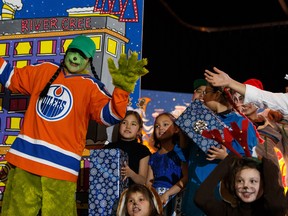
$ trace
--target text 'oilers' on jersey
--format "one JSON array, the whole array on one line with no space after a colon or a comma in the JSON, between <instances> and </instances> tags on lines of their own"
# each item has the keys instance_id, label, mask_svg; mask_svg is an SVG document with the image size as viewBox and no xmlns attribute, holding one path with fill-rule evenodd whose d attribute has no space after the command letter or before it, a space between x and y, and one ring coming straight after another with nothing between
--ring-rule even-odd
<instances>
[{"instance_id":1,"label":"text 'oilers' on jersey","mask_svg":"<svg viewBox=\"0 0 288 216\"><path fill-rule=\"evenodd\" d=\"M129 93L119 88L115 88L112 97L105 88L104 84L87 74L69 75L62 71L51 86L46 97L42 99L38 98L40 93L58 68L59 65L47 62L35 65L31 65L21 68L14 68L0 57L0 82L13 92L17 92L30 96L29 103L21 130L18 136L15 140L6 156L6 160L12 164L29 172L42 176L75 182L77 181L78 174L80 167L80 161L86 142L86 136L88 125L90 119L94 120L98 123L108 126L118 123L125 115L128 102Z\"/></svg>"}]
</instances>

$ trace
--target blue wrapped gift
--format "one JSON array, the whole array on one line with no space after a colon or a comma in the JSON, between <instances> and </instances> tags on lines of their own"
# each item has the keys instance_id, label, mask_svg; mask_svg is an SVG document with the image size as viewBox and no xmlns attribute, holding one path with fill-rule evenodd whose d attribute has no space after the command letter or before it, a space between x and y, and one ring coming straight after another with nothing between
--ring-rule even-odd
<instances>
[{"instance_id":1,"label":"blue wrapped gift","mask_svg":"<svg viewBox=\"0 0 288 216\"><path fill-rule=\"evenodd\" d=\"M209 139L201 135L204 130L209 130L218 129L223 137L223 131L224 127L228 127L212 110L207 107L199 100L195 100L190 104L176 120L175 123L181 128L183 132L195 142L200 148L202 150L206 153L211 146L215 146L220 147L218 142L212 139Z\"/></svg>"},{"instance_id":2,"label":"blue wrapped gift","mask_svg":"<svg viewBox=\"0 0 288 216\"><path fill-rule=\"evenodd\" d=\"M90 151L90 162L89 185L89 189L88 208L89 216L110 216L115 214L117 207L118 201L123 190L128 187L128 178L124 182L121 178L121 174L120 171L125 161L128 163L128 155L123 150L119 149L95 149Z\"/></svg>"}]
</instances>

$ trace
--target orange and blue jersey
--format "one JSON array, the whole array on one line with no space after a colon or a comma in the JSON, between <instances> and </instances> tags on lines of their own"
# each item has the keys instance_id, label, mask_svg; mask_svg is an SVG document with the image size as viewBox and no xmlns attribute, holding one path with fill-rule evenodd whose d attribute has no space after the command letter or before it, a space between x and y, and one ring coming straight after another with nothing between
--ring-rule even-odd
<instances>
[{"instance_id":1,"label":"orange and blue jersey","mask_svg":"<svg viewBox=\"0 0 288 216\"><path fill-rule=\"evenodd\" d=\"M118 123L124 118L128 102L129 93L119 88L115 87L112 95L107 91L103 83L87 74L67 75L63 69L52 84L46 97L42 99L39 98L40 93L53 75L59 67L59 65L49 62L34 65L30 65L22 68L14 68L7 62L0 58L0 82L11 91L15 93L20 93L30 96L29 105L25 113L24 121L19 134L6 155L6 160L10 163L20 168L37 175L46 177L75 182L77 181L81 158L86 142L86 136L89 120L94 120L98 123L106 126L110 126Z\"/></svg>"}]
</instances>

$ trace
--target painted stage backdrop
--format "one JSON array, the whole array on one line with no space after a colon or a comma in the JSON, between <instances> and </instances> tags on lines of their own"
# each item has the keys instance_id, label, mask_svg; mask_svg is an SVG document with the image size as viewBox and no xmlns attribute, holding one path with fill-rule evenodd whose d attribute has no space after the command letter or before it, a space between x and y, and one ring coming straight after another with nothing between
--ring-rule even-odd
<instances>
[{"instance_id":1,"label":"painted stage backdrop","mask_svg":"<svg viewBox=\"0 0 288 216\"><path fill-rule=\"evenodd\" d=\"M137 51L142 58L142 40L143 20L144 0L40 0L0 0L0 56L7 60L13 65L19 67L23 67L27 65L45 61L55 62L59 62L63 59L66 49L74 37L81 34L88 36L96 43L96 53L94 57L93 63L100 78L110 92L114 89L108 69L107 62L107 58L112 58L117 62L121 53L131 53L131 51ZM11 94L0 85L0 155L4 155L18 134L22 124L25 111L29 102L29 98L22 95ZM91 127L87 134L87 138L96 141L101 138L111 137L112 128L102 129L91 122ZM140 91L140 79L136 85L135 90L130 96L130 107L135 107L138 102ZM0 166L6 169L5 164Z\"/></svg>"}]
</instances>

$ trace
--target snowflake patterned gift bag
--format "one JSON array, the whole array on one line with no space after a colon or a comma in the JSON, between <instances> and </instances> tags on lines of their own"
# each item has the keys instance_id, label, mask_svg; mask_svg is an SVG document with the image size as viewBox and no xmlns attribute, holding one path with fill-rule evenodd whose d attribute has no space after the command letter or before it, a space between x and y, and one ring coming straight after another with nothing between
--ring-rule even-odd
<instances>
[{"instance_id":1,"label":"snowflake patterned gift bag","mask_svg":"<svg viewBox=\"0 0 288 216\"><path fill-rule=\"evenodd\" d=\"M201 135L204 130L208 130L209 131L214 129L218 129L223 136L223 131L224 127L228 128L222 120L211 110L207 107L199 100L195 100L187 107L181 115L177 118L175 123L181 128L183 132L195 142L200 148L202 150L206 153L211 146L215 146L219 147L219 143L212 139L209 139Z\"/></svg>"},{"instance_id":2,"label":"snowflake patterned gift bag","mask_svg":"<svg viewBox=\"0 0 288 216\"><path fill-rule=\"evenodd\" d=\"M120 149L97 149L93 150L90 150L90 163L89 186L89 198L88 203L89 207L89 216L110 216L115 215L119 199L122 191L128 187L128 178L124 181L122 180L120 171L122 166L124 166L124 162L128 162L128 156L125 152Z\"/></svg>"}]
</instances>

